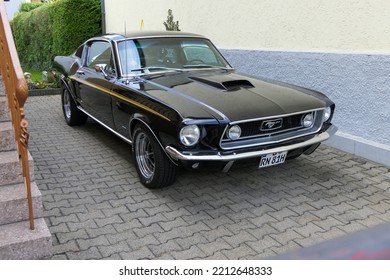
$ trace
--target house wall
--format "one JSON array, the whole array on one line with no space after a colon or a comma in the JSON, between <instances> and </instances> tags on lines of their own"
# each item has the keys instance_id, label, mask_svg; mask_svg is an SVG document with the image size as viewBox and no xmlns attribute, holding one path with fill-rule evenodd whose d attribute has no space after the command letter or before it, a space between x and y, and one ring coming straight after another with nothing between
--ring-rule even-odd
<instances>
[{"instance_id":1,"label":"house wall","mask_svg":"<svg viewBox=\"0 0 390 280\"><path fill-rule=\"evenodd\" d=\"M19 10L21 3L26 2L28 1L22 0L9 0L4 2L8 19L11 20L14 16Z\"/></svg>"},{"instance_id":2,"label":"house wall","mask_svg":"<svg viewBox=\"0 0 390 280\"><path fill-rule=\"evenodd\" d=\"M339 133L327 144L349 152L390 165L390 35L390 16L390 1L384 0L368 1L340 0L246 0L241 2L232 0L167 0L163 1L153 0L133 1L118 0L105 2L106 22L106 32L123 32L125 21L127 30L139 30L143 20L143 30L164 30L163 21L167 20L167 9L172 9L175 20L179 20L181 30L205 35L213 41L238 71L254 75L277 79L324 92L335 101L337 108L334 122L339 128Z\"/></svg>"}]
</instances>

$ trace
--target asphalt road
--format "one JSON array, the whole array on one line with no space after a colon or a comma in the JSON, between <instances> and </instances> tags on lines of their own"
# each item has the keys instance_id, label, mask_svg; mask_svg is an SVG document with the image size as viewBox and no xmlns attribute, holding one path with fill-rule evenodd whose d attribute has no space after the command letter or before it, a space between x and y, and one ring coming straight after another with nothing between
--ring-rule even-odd
<instances>
[{"instance_id":1,"label":"asphalt road","mask_svg":"<svg viewBox=\"0 0 390 280\"><path fill-rule=\"evenodd\" d=\"M305 247L390 221L390 171L388 167L324 146L320 147L314 154L290 161L283 165L260 170L253 166L237 168L226 174L208 171L197 172L181 171L176 184L161 190L148 190L140 184L131 157L131 147L92 121L81 127L67 127L62 115L59 95L28 98L26 111L30 132L30 150L35 162L35 179L43 195L44 215L53 237L53 259L256 259L271 258L298 248Z\"/></svg>"}]
</instances>

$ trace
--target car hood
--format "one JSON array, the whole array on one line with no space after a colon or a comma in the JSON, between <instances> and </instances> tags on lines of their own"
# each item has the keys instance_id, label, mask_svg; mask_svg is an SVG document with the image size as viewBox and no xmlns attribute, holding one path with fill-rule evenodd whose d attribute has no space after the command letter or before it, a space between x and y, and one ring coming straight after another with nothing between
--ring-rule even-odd
<instances>
[{"instance_id":1,"label":"car hood","mask_svg":"<svg viewBox=\"0 0 390 280\"><path fill-rule=\"evenodd\" d=\"M325 96L317 92L287 84L271 80L254 78L253 77L232 72L193 71L185 73L152 77L144 80L144 89L147 93L169 105L181 114L184 119L191 119L214 118L220 122L229 122L287 114L322 108L326 106L329 101Z\"/></svg>"}]
</instances>

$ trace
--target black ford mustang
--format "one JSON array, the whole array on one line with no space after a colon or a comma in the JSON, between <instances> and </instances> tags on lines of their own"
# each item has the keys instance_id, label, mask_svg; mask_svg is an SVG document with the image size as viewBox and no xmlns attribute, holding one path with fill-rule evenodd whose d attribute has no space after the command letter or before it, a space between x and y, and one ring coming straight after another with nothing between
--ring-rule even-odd
<instances>
[{"instance_id":1,"label":"black ford mustang","mask_svg":"<svg viewBox=\"0 0 390 280\"><path fill-rule=\"evenodd\" d=\"M90 117L132 145L134 161L142 183L148 188L157 188L169 185L175 181L177 167L181 165L194 169L213 163L218 163L223 171L227 172L234 162L249 158L257 158L259 168L283 163L286 159L313 152L321 142L332 136L338 130L331 122L335 107L334 103L321 93L292 85L266 79L260 79L236 73L230 65L208 39L198 35L180 32L143 32L124 35L115 34L92 38L84 43L70 57L56 56L55 67L62 72L62 104L65 120L70 125L83 124Z\"/></svg>"}]
</instances>

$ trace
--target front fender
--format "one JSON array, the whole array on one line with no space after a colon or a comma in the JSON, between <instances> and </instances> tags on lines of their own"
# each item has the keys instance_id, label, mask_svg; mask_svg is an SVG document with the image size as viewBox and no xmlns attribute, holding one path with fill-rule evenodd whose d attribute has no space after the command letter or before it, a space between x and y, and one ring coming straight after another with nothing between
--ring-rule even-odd
<instances>
[{"instance_id":1,"label":"front fender","mask_svg":"<svg viewBox=\"0 0 390 280\"><path fill-rule=\"evenodd\" d=\"M130 116L129 127L129 132L131 141L133 141L133 131L136 124L140 122L144 124L155 134L155 132L151 129L150 124L150 119L146 116L142 114L136 113Z\"/></svg>"},{"instance_id":2,"label":"front fender","mask_svg":"<svg viewBox=\"0 0 390 280\"><path fill-rule=\"evenodd\" d=\"M160 132L154 130L150 124L148 117L141 114L135 113L131 118L129 124L130 139L133 144L133 138L133 131L135 127L138 123L142 123L152 134L155 138L161 148L170 160L177 166L177 162L166 152L166 147L169 146L165 143L164 145L164 137L161 137L161 133L158 133ZM133 149L134 149L134 145L133 145Z\"/></svg>"}]
</instances>

